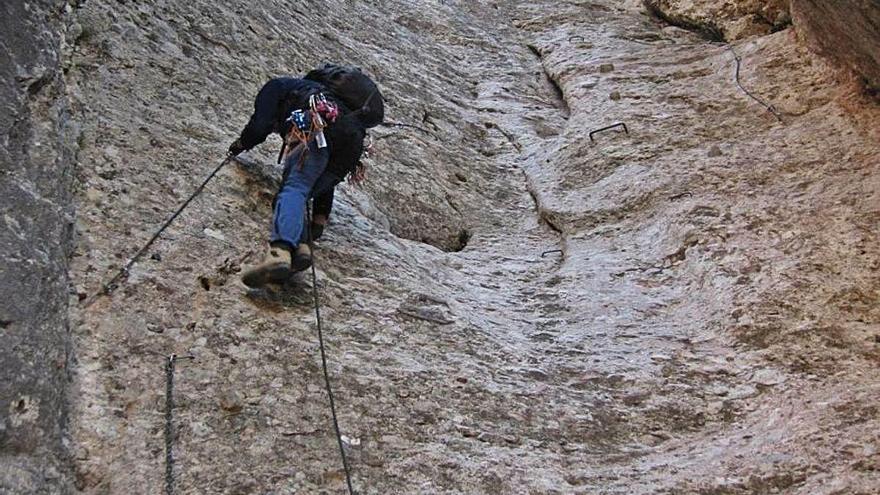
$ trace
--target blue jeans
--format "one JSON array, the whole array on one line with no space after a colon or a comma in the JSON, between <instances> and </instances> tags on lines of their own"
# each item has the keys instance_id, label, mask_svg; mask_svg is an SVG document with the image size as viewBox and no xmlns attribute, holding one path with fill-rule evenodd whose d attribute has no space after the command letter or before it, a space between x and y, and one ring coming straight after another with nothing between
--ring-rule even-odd
<instances>
[{"instance_id":1,"label":"blue jeans","mask_svg":"<svg viewBox=\"0 0 880 495\"><path fill-rule=\"evenodd\" d=\"M303 146L297 148L287 157L281 188L275 199L274 214L270 243L284 243L293 250L302 242L308 242L309 230L305 223L307 201L314 194L335 186L340 180L333 175L325 172L329 159L329 148L319 149L313 139L303 160L302 156Z\"/></svg>"}]
</instances>

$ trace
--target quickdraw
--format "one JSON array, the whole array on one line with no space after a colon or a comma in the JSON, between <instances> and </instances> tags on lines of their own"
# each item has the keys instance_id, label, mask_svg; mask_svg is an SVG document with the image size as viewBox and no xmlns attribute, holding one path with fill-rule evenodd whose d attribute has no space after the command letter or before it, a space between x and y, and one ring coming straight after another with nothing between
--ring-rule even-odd
<instances>
[{"instance_id":1,"label":"quickdraw","mask_svg":"<svg viewBox=\"0 0 880 495\"><path fill-rule=\"evenodd\" d=\"M310 108L319 115L331 123L335 122L339 115L339 109L336 104L327 100L325 96L322 93L317 95L312 95L310 98Z\"/></svg>"},{"instance_id":2,"label":"quickdraw","mask_svg":"<svg viewBox=\"0 0 880 495\"><path fill-rule=\"evenodd\" d=\"M330 124L334 123L339 116L339 107L320 93L309 97L309 110L301 109L293 110L286 121L290 126L279 157L279 163L286 159L298 146L304 146L297 167L302 168L304 164L309 142L313 136L319 149L327 147L327 142L323 130ZM360 186L367 180L367 167L360 159L348 179L353 185ZM368 141L363 151L364 158L370 158L374 143L372 136L367 135Z\"/></svg>"},{"instance_id":3,"label":"quickdraw","mask_svg":"<svg viewBox=\"0 0 880 495\"><path fill-rule=\"evenodd\" d=\"M284 142L279 162L285 160L299 145L303 145L304 150L300 158L299 168L302 168L308 148L309 142L314 135L318 148L326 148L328 144L323 131L328 125L335 122L339 115L339 108L335 103L328 101L322 93L309 96L309 109L294 109L286 120L290 127Z\"/></svg>"}]
</instances>

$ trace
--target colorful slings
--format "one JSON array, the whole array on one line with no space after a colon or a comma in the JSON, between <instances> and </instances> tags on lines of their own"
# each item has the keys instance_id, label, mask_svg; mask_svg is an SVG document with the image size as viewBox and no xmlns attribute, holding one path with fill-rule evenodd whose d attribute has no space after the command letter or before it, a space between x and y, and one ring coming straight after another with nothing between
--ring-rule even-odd
<instances>
[{"instance_id":1,"label":"colorful slings","mask_svg":"<svg viewBox=\"0 0 880 495\"><path fill-rule=\"evenodd\" d=\"M339 109L336 104L326 99L322 92L309 96L309 110L297 109L293 110L286 121L291 124L284 142L282 160L286 160L289 155L301 144L305 147L300 159L299 168L303 166L305 159L305 155L308 151L308 142L315 136L319 148L327 147L327 142L323 132L324 128L335 122L339 115Z\"/></svg>"}]
</instances>

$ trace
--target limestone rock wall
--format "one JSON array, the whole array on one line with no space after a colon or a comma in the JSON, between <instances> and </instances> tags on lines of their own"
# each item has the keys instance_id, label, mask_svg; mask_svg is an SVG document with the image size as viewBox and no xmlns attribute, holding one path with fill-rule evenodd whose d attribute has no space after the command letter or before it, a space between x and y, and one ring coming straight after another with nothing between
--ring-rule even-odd
<instances>
[{"instance_id":1,"label":"limestone rock wall","mask_svg":"<svg viewBox=\"0 0 880 495\"><path fill-rule=\"evenodd\" d=\"M365 187L340 186L335 210L317 256L331 356L347 434L371 446L356 452L361 479L388 470L402 473L372 487L385 493L404 492L410 480L429 478L430 455L411 456L413 430L405 428L415 396L436 400L420 370L454 368L441 357L456 350L446 332L415 331L421 321L397 311L421 315L420 295L448 298L460 277L445 254L462 246L463 231L480 232L530 215L534 206L508 153L515 145L474 105L488 70L517 70L533 61L524 45L508 51L499 14L483 2L440 3L433 0L376 2L204 1L117 2L100 0L83 3L72 14L71 92L84 129L80 154L78 243L72 264L77 292L84 298L94 293L216 165L249 118L257 90L272 76L301 74L326 61L357 64L377 80L386 98L386 119L412 127L381 127L371 131L375 144ZM326 403L316 356L307 278L299 277L282 295L248 292L238 280L241 267L263 257L275 185L231 163L174 223L113 296L74 310L78 395L72 419L77 487L85 493L156 492L163 482L163 441L157 420L164 403L163 355L193 352L198 361L181 364L178 371L179 439L176 448L183 493L264 493L268 491L317 493L339 483L340 466L326 415ZM275 137L244 157L271 169L280 143ZM520 89L508 75L509 98L544 87L529 76ZM465 337L467 324L446 331L468 348L486 337ZM396 395L394 382L412 379L412 401ZM523 202L526 207L512 211L497 206ZM360 367L364 373L342 373L340 368Z\"/></svg>"},{"instance_id":2,"label":"limestone rock wall","mask_svg":"<svg viewBox=\"0 0 880 495\"><path fill-rule=\"evenodd\" d=\"M67 414L68 355L70 346L68 319L68 260L71 250L73 226L72 189L75 136L75 127L71 124L61 72L64 1L18 2L4 2L0 19L3 47L0 57L0 142L0 197L2 201L0 220L0 367L0 493L58 494L68 492L66 457L63 438Z\"/></svg>"},{"instance_id":3,"label":"limestone rock wall","mask_svg":"<svg viewBox=\"0 0 880 495\"><path fill-rule=\"evenodd\" d=\"M763 1L741 0L709 1L699 0L644 0L645 5L655 15L672 24L697 31L710 38L718 40L733 41L759 35L765 35L795 24L798 31L817 52L858 77L867 90L876 94L880 89L880 3L876 0L850 0L833 2L814 0L783 0Z\"/></svg>"},{"instance_id":4,"label":"limestone rock wall","mask_svg":"<svg viewBox=\"0 0 880 495\"><path fill-rule=\"evenodd\" d=\"M784 27L784 2L657 2L597 0L587 2L463 0L178 1L126 2L92 0L61 5L6 5L17 39L4 70L4 122L3 242L2 327L0 402L0 492L65 493L65 442L74 490L89 495L161 492L164 481L164 362L169 353L194 355L176 368L174 450L177 494L342 493L343 479L317 352L310 277L299 275L275 291L248 291L238 280L242 266L261 258L277 181L276 138L226 167L161 237L109 297L91 298L216 165L249 116L255 91L271 76L302 73L325 60L356 63L377 79L387 99L387 119L407 126L375 128L370 178L363 188L341 185L330 226L317 247L318 285L339 419L358 494L652 494L656 493L829 495L874 493L880 481L880 390L878 172L880 107L834 79L834 70ZM780 121L743 93L733 79L734 59L728 48L657 21L657 12L684 26L738 42L741 84L779 110ZM72 386L65 406L67 271L71 279ZM76 203L75 248L70 252L70 202ZM616 122L629 125L593 136L591 131ZM68 112L84 132L68 127ZM76 170L69 165L76 138Z\"/></svg>"},{"instance_id":5,"label":"limestone rock wall","mask_svg":"<svg viewBox=\"0 0 880 495\"><path fill-rule=\"evenodd\" d=\"M796 27L819 52L860 77L867 88L875 94L880 94L880 0L847 0L830 2L813 0L792 0L791 7Z\"/></svg>"},{"instance_id":6,"label":"limestone rock wall","mask_svg":"<svg viewBox=\"0 0 880 495\"><path fill-rule=\"evenodd\" d=\"M755 0L645 0L645 5L655 14L674 24L699 31L712 38L730 41L756 35L765 35L784 28L791 24L791 17L789 11L789 0L773 0L767 1Z\"/></svg>"}]
</instances>

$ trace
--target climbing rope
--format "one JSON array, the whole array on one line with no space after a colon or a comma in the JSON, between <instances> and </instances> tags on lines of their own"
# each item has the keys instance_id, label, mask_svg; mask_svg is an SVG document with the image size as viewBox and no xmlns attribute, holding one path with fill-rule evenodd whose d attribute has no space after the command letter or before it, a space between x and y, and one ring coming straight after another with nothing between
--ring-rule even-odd
<instances>
[{"instance_id":1,"label":"climbing rope","mask_svg":"<svg viewBox=\"0 0 880 495\"><path fill-rule=\"evenodd\" d=\"M167 357L165 365L166 391L165 400L165 426L164 430L165 450L165 495L173 495L174 491L174 479L173 468L174 460L173 456L174 434L173 412L174 406L173 394L174 392L174 377L176 361L180 359L195 359L193 355L183 356L178 356L174 354Z\"/></svg>"},{"instance_id":2,"label":"climbing rope","mask_svg":"<svg viewBox=\"0 0 880 495\"><path fill-rule=\"evenodd\" d=\"M774 115L779 122L783 122L780 114L773 105L768 104L753 94L742 85L740 79L740 75L741 59L734 49L732 45L728 45L727 48L733 55L736 63L735 76L735 81L737 85L745 94L765 108Z\"/></svg>"},{"instance_id":3,"label":"climbing rope","mask_svg":"<svg viewBox=\"0 0 880 495\"><path fill-rule=\"evenodd\" d=\"M165 449L165 491L166 495L173 495L173 438L174 434L173 427L173 379L176 355L172 355L167 358L165 365L166 384L165 397L165 427L164 431Z\"/></svg>"},{"instance_id":4,"label":"climbing rope","mask_svg":"<svg viewBox=\"0 0 880 495\"><path fill-rule=\"evenodd\" d=\"M422 127L416 125L404 123L394 122L386 121L388 122L383 122L378 125L385 127L392 127L411 128L419 130L430 135L430 131Z\"/></svg>"},{"instance_id":5,"label":"climbing rope","mask_svg":"<svg viewBox=\"0 0 880 495\"><path fill-rule=\"evenodd\" d=\"M207 184L234 156L227 156L207 177L186 200L161 226L153 235L136 253L102 288L98 293L94 294L90 300L85 303L85 307L89 307L100 297L110 295L118 286L120 281L125 277L127 277L131 268L147 251L165 230L202 191Z\"/></svg>"},{"instance_id":6,"label":"climbing rope","mask_svg":"<svg viewBox=\"0 0 880 495\"><path fill-rule=\"evenodd\" d=\"M312 258L311 270L312 276L312 288L320 353L326 390L329 398L332 420L333 425L344 469L348 492L351 495L355 495L352 485L350 468L344 447L337 416L334 397L330 381L322 329L322 322L320 314L320 306L317 281L314 244L312 237L310 225L312 220L312 215L311 206L307 204L309 224L304 227L309 229L308 240Z\"/></svg>"}]
</instances>

